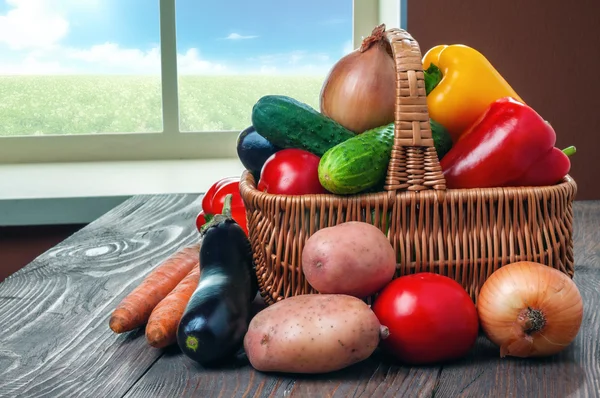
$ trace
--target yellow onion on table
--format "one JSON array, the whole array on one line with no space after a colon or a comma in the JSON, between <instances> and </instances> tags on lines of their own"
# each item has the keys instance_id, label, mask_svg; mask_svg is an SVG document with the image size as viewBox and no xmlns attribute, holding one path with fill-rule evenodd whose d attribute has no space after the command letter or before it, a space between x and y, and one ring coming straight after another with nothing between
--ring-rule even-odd
<instances>
[{"instance_id":1,"label":"yellow onion on table","mask_svg":"<svg viewBox=\"0 0 600 398\"><path fill-rule=\"evenodd\" d=\"M500 356L527 357L540 357L553 355L565 349L575 338L581 326L583 314L583 304L581 295L574 281L567 275L558 270L536 262L520 261L501 267L488 278L482 287L477 299L477 308L481 326L488 339L500 347Z\"/></svg>"},{"instance_id":2,"label":"yellow onion on table","mask_svg":"<svg viewBox=\"0 0 600 398\"><path fill-rule=\"evenodd\" d=\"M365 38L359 48L341 58L331 69L323 84L320 94L320 112L354 133L359 134L369 129L385 125L394 121L394 114L396 94L396 75L395 64L391 54L391 49L384 36L386 26L382 24L374 29L371 35Z\"/></svg>"}]
</instances>

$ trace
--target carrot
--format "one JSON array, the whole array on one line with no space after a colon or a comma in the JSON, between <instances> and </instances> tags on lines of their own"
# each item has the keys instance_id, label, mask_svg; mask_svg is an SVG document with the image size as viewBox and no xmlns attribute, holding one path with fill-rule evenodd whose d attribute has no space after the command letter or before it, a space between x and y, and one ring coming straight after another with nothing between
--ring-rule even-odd
<instances>
[{"instance_id":1,"label":"carrot","mask_svg":"<svg viewBox=\"0 0 600 398\"><path fill-rule=\"evenodd\" d=\"M189 272L193 268L198 264L200 244L196 244L179 250L164 261L158 266L129 294L120 302L113 312L109 322L110 328L116 333L121 333L135 329L147 322L152 311L160 301L166 297Z\"/></svg>"},{"instance_id":2,"label":"carrot","mask_svg":"<svg viewBox=\"0 0 600 398\"><path fill-rule=\"evenodd\" d=\"M152 346L158 348L163 348L176 342L176 336L178 325L190 298L198 285L200 276L200 264L198 263L178 285L174 290L169 293L153 310L146 326L146 338L148 343Z\"/></svg>"}]
</instances>

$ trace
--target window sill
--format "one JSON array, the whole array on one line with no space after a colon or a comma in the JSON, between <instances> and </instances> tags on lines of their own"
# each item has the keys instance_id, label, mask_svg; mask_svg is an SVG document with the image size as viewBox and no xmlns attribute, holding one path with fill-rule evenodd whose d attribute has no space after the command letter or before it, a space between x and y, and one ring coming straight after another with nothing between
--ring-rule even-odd
<instances>
[{"instance_id":1,"label":"window sill","mask_svg":"<svg viewBox=\"0 0 600 398\"><path fill-rule=\"evenodd\" d=\"M0 226L64 224L89 223L133 195L183 193L199 194L206 191L215 181L223 177L241 175L243 167L237 158L225 159L132 161L18 164L0 164Z\"/></svg>"}]
</instances>

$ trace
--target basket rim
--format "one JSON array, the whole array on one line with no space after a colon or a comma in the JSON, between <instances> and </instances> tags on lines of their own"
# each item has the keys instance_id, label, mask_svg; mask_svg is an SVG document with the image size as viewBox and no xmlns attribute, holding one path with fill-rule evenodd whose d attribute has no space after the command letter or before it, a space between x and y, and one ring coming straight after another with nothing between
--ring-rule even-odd
<instances>
[{"instance_id":1,"label":"basket rim","mask_svg":"<svg viewBox=\"0 0 600 398\"><path fill-rule=\"evenodd\" d=\"M490 198L502 196L511 196L526 195L531 193L542 194L563 190L567 190L574 196L577 190L577 183L569 173L558 183L553 185L537 186L507 187L468 188L437 190L432 190L410 191L405 190L393 191L384 191L369 193L363 193L347 195L339 195L331 193L294 195L284 194L275 194L259 191L257 188L255 179L251 172L245 169L242 173L239 185L242 198L246 201L256 200L261 201L271 201L275 199L328 201L329 200L340 200L344 201L361 199L369 202L381 200L385 197L412 196L422 199L438 199L442 196L471 196L476 195L486 196Z\"/></svg>"}]
</instances>

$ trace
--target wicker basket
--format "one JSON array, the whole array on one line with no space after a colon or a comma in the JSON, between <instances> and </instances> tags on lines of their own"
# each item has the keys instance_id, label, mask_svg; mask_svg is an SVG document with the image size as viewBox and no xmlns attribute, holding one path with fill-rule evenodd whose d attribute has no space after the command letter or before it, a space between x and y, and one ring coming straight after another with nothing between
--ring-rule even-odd
<instances>
[{"instance_id":1,"label":"wicker basket","mask_svg":"<svg viewBox=\"0 0 600 398\"><path fill-rule=\"evenodd\" d=\"M572 205L577 189L575 181L569 176L554 186L468 189L446 189L430 129L420 49L417 42L403 29L388 29L384 35L390 44L396 64L397 88L395 138L387 173L384 192L346 196L328 194L293 196L268 194L258 191L253 176L246 171L242 176L240 191L246 207L250 240L252 244L261 294L268 305L291 296L316 292L305 280L301 267L301 255L306 240L319 229L348 221L364 221L373 224L386 233L397 254L398 262L396 276L425 271L446 275L460 283L475 302L480 288L487 278L502 265L521 260L537 261L557 269L572 277L574 273L572 226Z\"/></svg>"}]
</instances>

